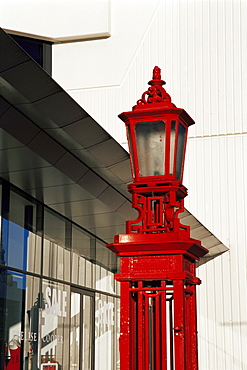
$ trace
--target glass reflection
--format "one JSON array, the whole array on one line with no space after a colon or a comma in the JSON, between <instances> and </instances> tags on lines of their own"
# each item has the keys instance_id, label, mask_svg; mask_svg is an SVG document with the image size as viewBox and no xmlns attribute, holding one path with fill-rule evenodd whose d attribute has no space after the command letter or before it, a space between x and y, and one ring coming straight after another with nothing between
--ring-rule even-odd
<instances>
[{"instance_id":1,"label":"glass reflection","mask_svg":"<svg viewBox=\"0 0 247 370\"><path fill-rule=\"evenodd\" d=\"M2 248L1 255L2 263L11 267L17 268L24 271L29 271L37 273L40 273L41 261L41 237L36 232L36 220L37 212L36 205L30 202L16 193L11 191L9 194L9 207L6 206L5 216L2 220Z\"/></svg>"},{"instance_id":2,"label":"glass reflection","mask_svg":"<svg viewBox=\"0 0 247 370\"><path fill-rule=\"evenodd\" d=\"M80 317L81 295L78 293L71 292L71 312L70 317L71 315L70 322L70 367L76 370L79 370L80 356L80 325L81 327Z\"/></svg>"},{"instance_id":3,"label":"glass reflection","mask_svg":"<svg viewBox=\"0 0 247 370\"><path fill-rule=\"evenodd\" d=\"M172 120L174 121L171 121L170 141L170 175L173 175L174 171L174 163L175 151L175 147L176 129L176 121Z\"/></svg>"},{"instance_id":4,"label":"glass reflection","mask_svg":"<svg viewBox=\"0 0 247 370\"><path fill-rule=\"evenodd\" d=\"M184 126L180 123L178 129L178 137L177 156L176 173L176 177L181 180L182 180L182 170L183 166L184 150L186 134L186 130Z\"/></svg>"},{"instance_id":5,"label":"glass reflection","mask_svg":"<svg viewBox=\"0 0 247 370\"><path fill-rule=\"evenodd\" d=\"M1 348L4 348L4 358L6 369L14 369L19 370L22 366L21 362L23 351L24 342L23 342L21 333L24 325L23 302L23 298L26 285L26 278L24 275L8 271L1 271L1 282L4 282L4 290L0 292L1 303L5 302L5 312L2 330L3 336L0 340L4 342L1 344Z\"/></svg>"},{"instance_id":6,"label":"glass reflection","mask_svg":"<svg viewBox=\"0 0 247 370\"><path fill-rule=\"evenodd\" d=\"M96 279L99 290L115 294L117 284L114 280L112 271L116 271L116 256L106 248L104 243L94 237L53 212L43 212L43 205L37 205L8 188L8 195L5 199L4 218L2 218L2 241L0 279L0 334L0 358L5 360L5 370L10 369L47 370L49 366L58 369L73 369L80 365L80 370L94 369L94 338L95 334L94 307L95 303L93 293L82 294L70 292L70 286L64 283L68 282L91 289L96 289ZM105 354L105 343L109 344L111 348L107 356L109 362L101 364L108 370L109 366L116 369L117 355L115 349L117 333L114 320L116 300L102 295L102 305L98 308L104 325L100 327L99 358L103 359ZM20 273L11 271L12 267L24 272ZM43 224L45 216L45 237L43 237ZM79 303L76 294L81 296L79 311L78 307ZM41 258L43 262L43 274L41 277ZM100 275L96 278L96 265ZM54 280L59 279L59 283Z\"/></svg>"},{"instance_id":7,"label":"glass reflection","mask_svg":"<svg viewBox=\"0 0 247 370\"><path fill-rule=\"evenodd\" d=\"M50 362L57 364L58 369L63 368L68 368L69 364L69 328L70 318L69 314L70 310L70 291L69 286L48 281L43 281L42 287L42 291L44 302L44 308L41 312L41 333L40 337L41 349L41 364L47 364Z\"/></svg>"},{"instance_id":8,"label":"glass reflection","mask_svg":"<svg viewBox=\"0 0 247 370\"><path fill-rule=\"evenodd\" d=\"M83 336L82 357L82 369L86 370L90 370L92 367L92 339L93 334L92 329L92 297L84 295L83 296L83 329L82 327L83 332Z\"/></svg>"},{"instance_id":9,"label":"glass reflection","mask_svg":"<svg viewBox=\"0 0 247 370\"><path fill-rule=\"evenodd\" d=\"M165 135L165 122L161 121L152 121L148 122L138 122L135 127L136 135L137 149L139 166L140 172L140 176L155 176L164 175L164 171Z\"/></svg>"}]
</instances>

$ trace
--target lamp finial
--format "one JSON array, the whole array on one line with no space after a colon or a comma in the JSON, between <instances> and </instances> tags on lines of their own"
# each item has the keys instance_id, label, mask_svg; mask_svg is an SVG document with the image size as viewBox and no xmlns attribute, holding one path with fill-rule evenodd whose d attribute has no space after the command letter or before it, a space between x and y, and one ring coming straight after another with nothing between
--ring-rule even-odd
<instances>
[{"instance_id":1,"label":"lamp finial","mask_svg":"<svg viewBox=\"0 0 247 370\"><path fill-rule=\"evenodd\" d=\"M142 98L137 101L137 105L133 107L134 111L136 109L147 109L152 108L148 105L152 103L158 103L163 106L161 107L167 108L171 108L176 106L171 102L171 98L170 96L163 87L162 85L166 84L164 80L161 79L161 69L157 66L155 66L153 70L153 79L148 82L149 85L152 85L142 94ZM158 106L156 105L151 107L154 108Z\"/></svg>"},{"instance_id":2,"label":"lamp finial","mask_svg":"<svg viewBox=\"0 0 247 370\"><path fill-rule=\"evenodd\" d=\"M161 80L161 69L157 66L155 66L153 70L153 80Z\"/></svg>"}]
</instances>

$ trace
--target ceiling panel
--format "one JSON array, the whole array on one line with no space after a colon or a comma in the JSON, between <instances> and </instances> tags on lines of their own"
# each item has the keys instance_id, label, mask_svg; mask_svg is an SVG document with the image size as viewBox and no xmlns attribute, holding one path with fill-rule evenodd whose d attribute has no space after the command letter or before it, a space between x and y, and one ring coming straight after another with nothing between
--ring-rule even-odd
<instances>
[{"instance_id":1,"label":"ceiling panel","mask_svg":"<svg viewBox=\"0 0 247 370\"><path fill-rule=\"evenodd\" d=\"M123 204L126 200L123 196L123 195L117 192L116 190L109 186L98 198L102 202L107 205L111 208L111 210L117 211Z\"/></svg>"},{"instance_id":2,"label":"ceiling panel","mask_svg":"<svg viewBox=\"0 0 247 370\"><path fill-rule=\"evenodd\" d=\"M74 219L75 217L84 216L89 216L96 215L98 214L103 215L107 213L111 213L112 211L109 207L97 199L86 199L88 200L78 201L79 200L72 202L73 201L67 202L63 202L59 204L52 204L52 208L59 212L59 213L67 215L67 217L72 218Z\"/></svg>"},{"instance_id":3,"label":"ceiling panel","mask_svg":"<svg viewBox=\"0 0 247 370\"><path fill-rule=\"evenodd\" d=\"M1 128L0 129L0 150L14 148L21 147L24 145L21 143L16 139L12 136L7 133L6 131Z\"/></svg>"},{"instance_id":4,"label":"ceiling panel","mask_svg":"<svg viewBox=\"0 0 247 370\"><path fill-rule=\"evenodd\" d=\"M30 60L30 57L25 53L20 53L18 45L13 41L10 38L4 31L0 29L1 37L1 50L4 51L0 53L0 71L1 73L6 70L16 66Z\"/></svg>"},{"instance_id":5,"label":"ceiling panel","mask_svg":"<svg viewBox=\"0 0 247 370\"><path fill-rule=\"evenodd\" d=\"M67 152L55 163L55 167L72 179L73 181L78 182L85 174L89 169L74 156L71 153Z\"/></svg>"},{"instance_id":6,"label":"ceiling panel","mask_svg":"<svg viewBox=\"0 0 247 370\"><path fill-rule=\"evenodd\" d=\"M111 166L110 167L109 169L119 178L126 184L126 183L130 183L132 179L130 166L130 162L129 158L128 158L121 161Z\"/></svg>"},{"instance_id":7,"label":"ceiling panel","mask_svg":"<svg viewBox=\"0 0 247 370\"><path fill-rule=\"evenodd\" d=\"M89 116L88 116L83 119L70 124L65 127L64 126L64 131L75 140L83 147L81 148L88 148L98 144L99 143L109 139L110 138L109 134L105 131Z\"/></svg>"},{"instance_id":8,"label":"ceiling panel","mask_svg":"<svg viewBox=\"0 0 247 370\"><path fill-rule=\"evenodd\" d=\"M88 171L78 182L78 184L97 198L101 194L105 191L104 190L108 187L108 184L101 178L95 173L91 171Z\"/></svg>"},{"instance_id":9,"label":"ceiling panel","mask_svg":"<svg viewBox=\"0 0 247 370\"><path fill-rule=\"evenodd\" d=\"M55 206L58 205L70 202L84 201L91 199L95 199L92 194L88 193L87 191L77 184L73 183L66 184L62 183L58 185L53 186L30 188L25 188L25 190L33 196L39 199L43 199L44 203L55 209ZM65 217L67 215L64 213Z\"/></svg>"},{"instance_id":10,"label":"ceiling panel","mask_svg":"<svg viewBox=\"0 0 247 370\"><path fill-rule=\"evenodd\" d=\"M187 210L185 210L181 215L180 213L181 224L190 226L191 236L193 238L201 241L203 246L209 250L209 253L204 257L202 258L207 258L210 256L214 256L224 252L228 250L229 249L204 226Z\"/></svg>"},{"instance_id":11,"label":"ceiling panel","mask_svg":"<svg viewBox=\"0 0 247 370\"><path fill-rule=\"evenodd\" d=\"M0 97L0 118L1 116L1 115L5 113L11 106L8 102L7 104L7 101Z\"/></svg>"},{"instance_id":12,"label":"ceiling panel","mask_svg":"<svg viewBox=\"0 0 247 370\"><path fill-rule=\"evenodd\" d=\"M42 131L39 131L37 135L31 141L27 146L34 152L39 156L46 160L51 164L53 165L66 153L66 149L64 148L59 144L52 138Z\"/></svg>"},{"instance_id":13,"label":"ceiling panel","mask_svg":"<svg viewBox=\"0 0 247 370\"><path fill-rule=\"evenodd\" d=\"M109 225L113 226L116 225L120 225L122 230L123 231L122 227L125 223L123 218L115 213L116 212L110 212L108 213L96 214L92 214L83 216L79 216L73 217L73 220L77 223L81 224L85 228L89 229L90 230L92 229L108 227Z\"/></svg>"},{"instance_id":14,"label":"ceiling panel","mask_svg":"<svg viewBox=\"0 0 247 370\"><path fill-rule=\"evenodd\" d=\"M38 101L43 98L49 95L52 95L62 90L60 86L52 83L49 74L44 74L41 78L37 78L37 70L41 69L38 64L29 58L29 59L24 62L11 67L7 67L6 70L1 72L1 77L11 85L15 87L22 96L26 98L29 102L33 102ZM16 44L16 50L20 46ZM25 77L25 84L23 84L23 80Z\"/></svg>"},{"instance_id":15,"label":"ceiling panel","mask_svg":"<svg viewBox=\"0 0 247 370\"><path fill-rule=\"evenodd\" d=\"M33 170L33 169L47 166L48 164L43 161L42 159L37 156L30 156L30 152L28 151L26 147L21 147L17 148L11 148L6 150L2 150L1 152L0 161L0 175L1 175L7 172L9 173L13 172Z\"/></svg>"},{"instance_id":16,"label":"ceiling panel","mask_svg":"<svg viewBox=\"0 0 247 370\"><path fill-rule=\"evenodd\" d=\"M32 123L29 119L16 109L14 107L10 107L0 118L0 127L17 139L25 145L27 145L40 131L40 129Z\"/></svg>"},{"instance_id":17,"label":"ceiling panel","mask_svg":"<svg viewBox=\"0 0 247 370\"><path fill-rule=\"evenodd\" d=\"M44 188L52 186L60 186L61 184L65 185L74 183L73 181L59 171L50 166L51 167L45 167L33 168L28 170L22 171L17 171L9 172L9 180L15 185L27 192L33 196L37 196L35 190L42 188L44 194ZM8 180L5 176L5 174L0 174L0 175ZM43 194L41 198L37 198L43 202Z\"/></svg>"},{"instance_id":18,"label":"ceiling panel","mask_svg":"<svg viewBox=\"0 0 247 370\"><path fill-rule=\"evenodd\" d=\"M68 94L67 94L62 90L54 94L48 95L37 101L32 104L33 109L43 112L59 127L66 126L76 121L81 120L87 116L86 112L79 108ZM62 108L66 107L66 109ZM49 128L50 126L46 127Z\"/></svg>"},{"instance_id":19,"label":"ceiling panel","mask_svg":"<svg viewBox=\"0 0 247 370\"><path fill-rule=\"evenodd\" d=\"M119 144L115 141L112 138L108 140L100 143L91 148L88 149L88 152L97 160L107 167L112 166L126 159L126 155L124 150L120 151L119 148Z\"/></svg>"}]
</instances>

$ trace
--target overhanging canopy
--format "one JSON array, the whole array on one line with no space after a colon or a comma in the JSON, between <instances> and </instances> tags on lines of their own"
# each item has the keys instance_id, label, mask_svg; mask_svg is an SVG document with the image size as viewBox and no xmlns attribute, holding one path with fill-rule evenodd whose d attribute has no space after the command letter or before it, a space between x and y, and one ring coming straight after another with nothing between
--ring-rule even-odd
<instances>
[{"instance_id":1,"label":"overhanging canopy","mask_svg":"<svg viewBox=\"0 0 247 370\"><path fill-rule=\"evenodd\" d=\"M106 242L111 243L115 234L125 233L125 221L129 219L136 219L136 211L131 208L131 197L127 190L127 185L131 180L128 153L80 106L27 54L0 28L0 43L1 47L0 66L0 176L65 216ZM202 241L203 246L210 250L208 257L213 257L229 249L223 244L191 214L187 211L182 214L182 223L190 225L191 229L191 236Z\"/></svg>"}]
</instances>

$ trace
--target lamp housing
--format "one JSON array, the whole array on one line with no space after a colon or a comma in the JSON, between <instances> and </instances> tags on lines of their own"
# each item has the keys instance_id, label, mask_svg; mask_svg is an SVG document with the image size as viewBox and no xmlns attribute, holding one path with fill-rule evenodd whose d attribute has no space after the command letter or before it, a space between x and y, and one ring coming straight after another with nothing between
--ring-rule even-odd
<instances>
[{"instance_id":1,"label":"lamp housing","mask_svg":"<svg viewBox=\"0 0 247 370\"><path fill-rule=\"evenodd\" d=\"M124 121L126 126L130 157L132 176L133 183L129 186L129 190L134 193L137 188L139 193L151 191L160 192L160 188L174 185L182 188L182 184L188 127L195 123L185 110L176 107L171 101L170 97L162 86L165 82L161 80L159 67L155 67L153 73L153 78L148 84L152 86L144 93L141 98L130 112L124 112L119 115L119 118Z\"/></svg>"}]
</instances>

